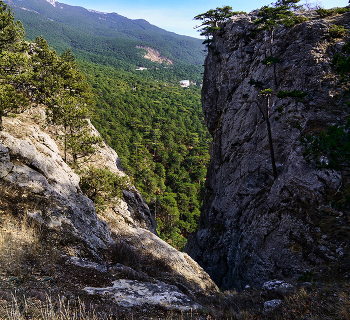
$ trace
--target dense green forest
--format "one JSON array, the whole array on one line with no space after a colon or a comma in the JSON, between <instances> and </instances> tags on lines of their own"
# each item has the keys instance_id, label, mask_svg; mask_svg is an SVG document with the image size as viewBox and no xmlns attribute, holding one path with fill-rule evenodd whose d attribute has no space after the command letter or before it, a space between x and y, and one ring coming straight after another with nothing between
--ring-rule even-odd
<instances>
[{"instance_id":1,"label":"dense green forest","mask_svg":"<svg viewBox=\"0 0 350 320\"><path fill-rule=\"evenodd\" d=\"M64 21L69 15L56 14L58 10L43 0L32 0L25 4L30 5L34 11L55 14L56 21L47 20L37 13L26 10L18 11L16 16L21 18L26 29L27 39L31 40L35 35L46 34L48 43L60 53L67 49L66 45L71 45L71 51L78 58L76 62L90 85L95 98L90 107L93 123L107 143L116 150L121 160L121 167L130 176L148 204L157 221L159 236L180 250L184 248L188 234L196 229L199 216L206 173L206 169L209 159L208 151L211 138L205 126L200 102L202 71L201 63L188 63L186 56L181 55L187 50L185 43L188 37L164 34L165 31L150 25L144 21L133 22L126 18L116 15L110 17L110 24L117 21L127 23L131 30L122 32L130 34L120 38L96 36L99 21L96 13L92 13L82 8L74 7L74 12L79 15L79 27L71 23L67 26ZM135 48L135 37L141 34L139 28L140 23L148 27L153 33L149 40L161 52L174 59L174 65L157 64L143 58ZM45 55L63 59L74 60L66 50L61 58L53 52L49 54L45 45ZM198 84L186 88L180 87L179 80L188 79ZM182 53L177 55L173 48L173 37L177 37L176 45ZM93 21L93 26L88 26L82 31L81 26L88 21ZM143 71L134 70L139 64L148 68ZM36 40L42 47L45 43L42 37ZM201 51L197 62L205 57ZM51 66L51 71L55 73L56 67ZM199 52L194 50L194 56Z\"/></svg>"},{"instance_id":2,"label":"dense green forest","mask_svg":"<svg viewBox=\"0 0 350 320\"><path fill-rule=\"evenodd\" d=\"M210 136L204 124L200 100L200 86L192 86L184 89L177 84L155 81L150 75L148 79L127 72L103 66L85 63L80 63L81 67L93 89L96 95L96 105L93 123L105 139L118 153L122 161L122 167L128 174L134 178L134 184L142 193L144 198L148 203L158 222L158 230L161 237L180 249L184 247L188 233L193 232L196 227L200 212L202 190L206 174L206 169L209 159L208 151L210 140Z\"/></svg>"}]
</instances>

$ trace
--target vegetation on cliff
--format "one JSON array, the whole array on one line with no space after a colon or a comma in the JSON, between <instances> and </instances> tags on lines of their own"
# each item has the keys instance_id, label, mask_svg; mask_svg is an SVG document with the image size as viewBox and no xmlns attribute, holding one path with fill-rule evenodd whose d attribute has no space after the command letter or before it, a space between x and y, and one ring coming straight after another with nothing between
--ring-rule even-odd
<instances>
[{"instance_id":1,"label":"vegetation on cliff","mask_svg":"<svg viewBox=\"0 0 350 320\"><path fill-rule=\"evenodd\" d=\"M3 130L2 122L2 118L11 112L21 112L27 103L27 100L23 91L16 90L16 86L20 84L26 76L26 58L24 53L26 48L26 45L24 41L24 29L20 21L14 22L12 11L0 0L0 67L1 71L0 78L0 131Z\"/></svg>"},{"instance_id":2,"label":"vegetation on cliff","mask_svg":"<svg viewBox=\"0 0 350 320\"><path fill-rule=\"evenodd\" d=\"M265 261L270 262L270 257L254 257L255 250L277 252L278 263L269 265L282 269L283 273L270 272L270 276L284 277L294 267L286 255L281 259L280 252L291 254L298 262L306 257L309 263L319 269L319 259L327 259L322 267L329 276L326 280L317 274L298 266L299 278L295 278L295 290L287 296L279 293L274 297L246 285L242 293L228 292L196 297L204 308L198 311L185 313L146 307L125 311L108 292L112 282L122 279L138 282L154 281L155 274L169 278L179 258L178 268L184 269L190 259L170 248L149 232L134 234L127 229L135 228L129 212L123 216L113 213L114 223L120 226L113 236L118 241L111 252L100 249L91 255L88 243L79 243L81 235L94 239L91 234L100 228L101 233L108 235L93 214L93 209L81 217L78 211L67 211L67 202L47 203L47 188L57 183L58 175L49 180L50 173L66 166L62 160L43 173L37 158L31 159L2 147L0 155L8 180L1 179L0 218L0 286L18 294L12 297L7 291L0 290L0 318L15 314L18 319L31 317L74 318L78 316L99 319L111 317L206 318L236 318L245 319L268 317L287 319L315 318L330 319L349 319L349 269L340 269L339 274L334 274L336 264L348 261L347 247L349 214L338 210L348 209L349 184L336 185L338 175L324 167L346 173L349 164L348 109L348 44L333 60L334 67L340 74L339 83L344 93L337 101L341 107L342 123L328 127L322 134L313 133L314 160L326 159L322 165L316 161L318 172L309 164L302 173L293 172L292 168L305 166L300 152L291 161L290 170L293 184L289 184L288 176L282 176L283 184L276 189L282 190L272 204L263 197L262 192L271 181L268 176L262 177L266 168L259 166L257 171L245 172L242 165L236 180L221 171L220 184L228 177L230 186L219 189L219 195L229 192L232 185L240 183L239 179L250 177L244 182L244 189L234 203L246 206L240 212L239 223L229 225L230 230L237 226L235 237L244 229L239 239L241 247L233 251L237 256L242 252L246 255L239 275L250 269L250 276L260 277ZM97 95L94 121L108 141L118 149L123 161L121 165L132 175L157 215L161 236L177 247L183 247L187 233L194 229L201 199L199 190L203 187L209 137L203 127L199 105L199 87L181 88L169 83L157 82L154 76L135 77L133 73L87 63L79 63ZM48 119L62 130L67 162L79 162L78 157L88 151L77 149L70 139L87 126L86 117L92 113L87 107L91 102L91 91L69 51L60 56L51 50L42 38L25 48L20 68L0 80L4 106L8 98L14 107L23 97L25 104L44 102L48 108ZM81 174L81 188L102 210L110 198L121 195L128 182L118 178L108 170L88 167ZM306 93L290 84L274 95L272 99L289 99L287 103L271 105L275 112L286 118L284 109L293 108L307 99ZM310 222L313 217L312 201L322 201L314 179L298 185L311 172L324 183L332 179L337 190L330 190L324 206L315 213L319 215L320 228ZM296 143L303 128L300 124L283 122L288 134L281 132L281 144L276 145L282 153ZM246 132L248 122L255 131L262 123L253 108L246 108L244 116L246 122L232 121ZM242 154L231 149L241 145L232 143L239 134L229 139L228 154L221 154L215 170ZM202 247L212 251L224 242L215 238L227 226L220 222L210 224L214 231L210 236L211 245ZM29 214L36 218L45 213L41 228L35 229L25 221L18 225L18 216ZM263 86L262 81L251 79L251 84L259 88L261 99L269 106L273 89ZM191 283L180 272L171 280L186 293L192 292ZM267 143L261 144L265 131L261 129L258 143L252 145L250 159L254 159L259 149L266 153ZM24 169L41 177L41 181L15 181L15 173L23 175ZM265 54L266 59L255 64L261 69L279 63L283 60ZM279 298L279 309L265 311L264 301ZM92 298L83 289L93 285L97 291L102 286L103 295ZM205 283L200 267L189 269L188 275L199 275L197 284ZM45 229L45 223L57 226L61 223L64 234ZM152 240L161 258L155 258L152 251L144 249ZM217 201L212 212L218 218L225 211L218 207L224 202ZM40 156L48 152L44 134L40 133L39 139L43 139ZM279 237L290 236L292 242L274 241L276 229ZM343 285L324 285L323 281L331 282L339 276ZM256 220L266 212L266 206L254 211L261 203L270 205L263 221ZM232 193L225 205L230 211L234 210ZM332 36L343 35L344 28L333 28ZM11 55L11 50L4 50L1 61L5 62ZM69 193L82 200L76 190L80 188L75 184ZM3 208L13 206L13 215L5 215ZM89 225L81 234L73 228ZM229 263L235 258L219 252ZM18 172L11 172L11 161L15 162ZM222 150L226 148L222 142L212 146ZM270 73L270 84L280 79ZM254 242L259 236L267 241L263 244ZM246 77L245 90L239 96L247 95L248 81ZM275 127L280 119L270 117ZM90 201L85 198L84 207L89 209ZM238 98L240 106L244 105L245 99ZM249 208L250 216L244 216L245 209ZM64 215L58 216L56 210L63 210ZM273 190L269 189L269 196L274 197ZM273 211L277 206L279 211L277 216ZM56 213L50 222L51 211ZM167 260L168 252L174 255ZM246 136L244 144L252 137ZM291 224L286 220L296 218ZM247 170L255 170L251 164ZM22 69L29 77L25 79ZM61 257L58 249L65 253ZM44 295L51 292L49 299Z\"/></svg>"}]
</instances>

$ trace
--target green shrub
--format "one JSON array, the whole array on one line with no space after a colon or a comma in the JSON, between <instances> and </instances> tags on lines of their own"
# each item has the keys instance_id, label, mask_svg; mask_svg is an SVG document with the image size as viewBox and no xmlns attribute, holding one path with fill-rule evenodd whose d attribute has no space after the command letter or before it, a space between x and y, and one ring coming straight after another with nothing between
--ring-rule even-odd
<instances>
[{"instance_id":1,"label":"green shrub","mask_svg":"<svg viewBox=\"0 0 350 320\"><path fill-rule=\"evenodd\" d=\"M350 57L338 53L336 54L335 54L332 60L332 65L341 76L343 77L348 73L350 72ZM346 79L342 78L339 80L342 82L346 81Z\"/></svg>"},{"instance_id":2,"label":"green shrub","mask_svg":"<svg viewBox=\"0 0 350 320\"><path fill-rule=\"evenodd\" d=\"M301 16L295 16L294 18L295 24L303 23L304 22L309 21L309 18Z\"/></svg>"},{"instance_id":3,"label":"green shrub","mask_svg":"<svg viewBox=\"0 0 350 320\"><path fill-rule=\"evenodd\" d=\"M272 65L277 63L281 63L281 60L279 58L271 56L269 56L260 62L265 65Z\"/></svg>"},{"instance_id":4,"label":"green shrub","mask_svg":"<svg viewBox=\"0 0 350 320\"><path fill-rule=\"evenodd\" d=\"M316 12L321 18L333 15L334 13L334 11L330 9L328 9L320 8L316 10Z\"/></svg>"},{"instance_id":5,"label":"green shrub","mask_svg":"<svg viewBox=\"0 0 350 320\"><path fill-rule=\"evenodd\" d=\"M317 14L322 18L330 16L337 14L340 14L345 13L350 11L350 8L344 7L346 8L342 8L328 9L320 8L316 10Z\"/></svg>"},{"instance_id":6,"label":"green shrub","mask_svg":"<svg viewBox=\"0 0 350 320\"><path fill-rule=\"evenodd\" d=\"M107 202L111 201L114 198L121 198L123 194L123 190L128 188L129 179L126 177L119 176L115 174L108 169L102 169L90 166L90 167L79 172L81 178L80 183L80 187L83 193L92 200L95 204L97 210L104 209Z\"/></svg>"},{"instance_id":7,"label":"green shrub","mask_svg":"<svg viewBox=\"0 0 350 320\"><path fill-rule=\"evenodd\" d=\"M335 38L339 38L343 37L347 34L348 30L349 29L345 29L344 26L331 25L329 32L330 37Z\"/></svg>"},{"instance_id":8,"label":"green shrub","mask_svg":"<svg viewBox=\"0 0 350 320\"><path fill-rule=\"evenodd\" d=\"M298 98L297 99L297 101L302 101L305 97L307 94L307 92L303 92L299 90L294 90L292 91L279 91L277 95L277 97L282 99L288 97Z\"/></svg>"},{"instance_id":9,"label":"green shrub","mask_svg":"<svg viewBox=\"0 0 350 320\"><path fill-rule=\"evenodd\" d=\"M314 138L313 145L313 152L317 160L318 159L324 156L327 160L327 162L323 162L317 161L318 165L338 170L342 170L342 167L347 167L350 163L350 155L348 151L350 147L350 136L349 127L340 127L336 125L328 127L327 132L321 132L319 136Z\"/></svg>"},{"instance_id":10,"label":"green shrub","mask_svg":"<svg viewBox=\"0 0 350 320\"><path fill-rule=\"evenodd\" d=\"M282 20L282 24L287 27L291 27L297 24L303 23L304 22L309 21L309 18L300 16L293 16L295 17L287 18Z\"/></svg>"},{"instance_id":11,"label":"green shrub","mask_svg":"<svg viewBox=\"0 0 350 320\"><path fill-rule=\"evenodd\" d=\"M254 86L256 88L261 88L265 85L264 84L262 81L256 80L255 80L251 78L249 82L247 83L250 84L252 86Z\"/></svg>"},{"instance_id":12,"label":"green shrub","mask_svg":"<svg viewBox=\"0 0 350 320\"><path fill-rule=\"evenodd\" d=\"M274 91L270 88L268 88L260 91L260 95L271 95L273 92Z\"/></svg>"}]
</instances>

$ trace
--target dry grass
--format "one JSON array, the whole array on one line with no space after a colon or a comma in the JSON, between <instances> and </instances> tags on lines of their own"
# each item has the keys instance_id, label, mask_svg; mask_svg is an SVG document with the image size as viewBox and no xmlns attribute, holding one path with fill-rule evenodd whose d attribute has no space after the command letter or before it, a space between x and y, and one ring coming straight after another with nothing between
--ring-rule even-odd
<instances>
[{"instance_id":1,"label":"dry grass","mask_svg":"<svg viewBox=\"0 0 350 320\"><path fill-rule=\"evenodd\" d=\"M251 317L215 318L208 314L200 311L192 311L185 313L172 310L149 309L147 310L143 307L138 309L113 311L107 308L96 310L92 305L88 306L80 299L73 306L63 298L53 299L47 295L45 301L40 301L28 298L12 295L11 302L4 303L4 301L0 300L0 320L26 320L30 319L41 320L81 320L85 319L94 320L135 320L139 319L146 320L200 320L227 319L251 319Z\"/></svg>"},{"instance_id":2,"label":"dry grass","mask_svg":"<svg viewBox=\"0 0 350 320\"><path fill-rule=\"evenodd\" d=\"M46 320L69 320L88 319L92 320L107 319L112 319L108 316L97 314L93 311L88 310L83 302L79 301L77 305L73 307L68 303L64 302L64 299L60 298L55 303L48 295L44 302L32 299L27 299L24 297L21 299L13 295L11 303L0 301L0 320L23 320L27 319Z\"/></svg>"},{"instance_id":3,"label":"dry grass","mask_svg":"<svg viewBox=\"0 0 350 320\"><path fill-rule=\"evenodd\" d=\"M47 276L54 276L56 267L56 263L59 256L58 249L48 241L42 242L42 235L39 229L32 225L26 217L18 219L8 215L0 215L0 278L7 279L14 278L15 282L34 274L44 274Z\"/></svg>"},{"instance_id":4,"label":"dry grass","mask_svg":"<svg viewBox=\"0 0 350 320\"><path fill-rule=\"evenodd\" d=\"M348 286L342 286L333 284L306 291L305 289L301 289L293 295L285 299L283 304L282 313L275 318L277 319L305 319L316 320L321 319L326 320L337 319L350 320L350 294Z\"/></svg>"},{"instance_id":5,"label":"dry grass","mask_svg":"<svg viewBox=\"0 0 350 320\"><path fill-rule=\"evenodd\" d=\"M111 275L107 274L100 274L96 271L89 271L58 264L59 252L75 256L77 248L65 246L59 249L54 244L50 245L48 239L25 219L20 220L6 215L0 211L0 320L11 319L17 320L28 319L44 320L107 319L204 319L208 320L221 319L262 319L262 311L265 300L261 297L259 290L250 289L239 293L233 291L210 296L195 297L196 301L203 306L203 310L185 315L175 311L145 308L122 310L112 301L104 298L99 300L95 300L89 296L82 296L82 292L79 288L88 285L96 286L104 283L108 285ZM350 284L334 282L324 286L316 282L312 286L299 289L294 295L284 298L281 311L267 318L271 319L288 319L328 320L335 319L350 320ZM145 281L155 273L169 272L163 262L143 254L129 244L120 240L111 252L111 260L115 263L120 263L131 268L126 267L121 271L115 271L115 277L136 279ZM118 274L125 272L133 267L136 271L132 274ZM145 279L139 279L140 275L144 275ZM50 294L57 297L52 299Z\"/></svg>"},{"instance_id":6,"label":"dry grass","mask_svg":"<svg viewBox=\"0 0 350 320\"><path fill-rule=\"evenodd\" d=\"M0 272L10 275L16 276L20 276L22 272L22 266L24 261L35 257L39 257L40 255L41 244L34 228L30 227L26 218L19 223L11 216L1 216L0 243Z\"/></svg>"}]
</instances>

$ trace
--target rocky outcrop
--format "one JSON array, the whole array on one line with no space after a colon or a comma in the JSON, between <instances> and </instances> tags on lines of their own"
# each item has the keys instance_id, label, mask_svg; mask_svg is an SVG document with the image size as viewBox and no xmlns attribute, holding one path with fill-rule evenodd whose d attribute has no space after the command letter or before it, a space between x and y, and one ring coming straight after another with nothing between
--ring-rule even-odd
<instances>
[{"instance_id":1,"label":"rocky outcrop","mask_svg":"<svg viewBox=\"0 0 350 320\"><path fill-rule=\"evenodd\" d=\"M166 305L177 310L189 310L197 304L187 296L193 298L198 294L217 292L217 287L203 269L186 254L179 252L163 241L157 236L155 219L138 191L131 185L124 192L123 199L113 199L104 210L96 212L93 202L82 194L79 185L79 176L62 160L62 140L52 138L61 135L58 127L45 126L45 109L40 106L34 106L29 110L13 118L4 118L4 131L0 132L0 251L0 288L6 281L6 275L13 275L23 287L28 285L28 296L31 288L37 286L29 281L44 281L34 276L27 281L24 275L29 273L37 275L44 274L43 278L52 283L51 289L58 294L71 295L91 299L91 295L98 296L102 292L113 291L107 300L103 298L103 303L108 310L111 305L115 306L115 297L126 295L132 300L132 294L136 299L141 288L148 296L157 293L157 297L148 297L149 304L162 308ZM106 168L118 175L125 175L118 167L120 161L115 151L105 145L98 147L95 154L80 163L80 167L91 166ZM16 250L16 267L11 266L10 258ZM3 239L8 239L8 249ZM32 236L26 240L26 233ZM83 288L89 288L88 293ZM119 307L129 307L124 304Z\"/></svg>"},{"instance_id":2,"label":"rocky outcrop","mask_svg":"<svg viewBox=\"0 0 350 320\"><path fill-rule=\"evenodd\" d=\"M252 34L256 27L253 22L257 17L254 12L248 15L239 15L222 25L222 29L214 37L206 58L202 100L207 126L213 137L210 165L207 176L204 206L198 230L189 240L185 251L203 267L220 287L242 289L247 284L260 288L266 280L297 278L305 272L334 272L334 262L339 265L344 264L344 258L349 252L349 244L345 238L335 234L340 227L350 231L348 213L336 211L331 205L332 199L344 185L345 173L316 167L315 163L304 157L305 145L302 138L308 135L315 135L333 124L345 124L347 114L340 106L341 91L337 84L337 76L331 66L332 57L344 44L344 39L329 37L330 24L349 25L350 17L348 13L332 17L332 21L316 19L289 27L279 27L274 31L273 46L268 33ZM275 94L270 97L270 122L278 176L274 179L272 168L266 124L259 108L266 108L266 99L259 95L261 89L254 87L254 81L260 81L264 88L271 88ZM279 98L275 95L279 90L288 91L297 90L308 93L304 99ZM281 62L273 66L260 63L270 55L279 58Z\"/></svg>"},{"instance_id":3,"label":"rocky outcrop","mask_svg":"<svg viewBox=\"0 0 350 320\"><path fill-rule=\"evenodd\" d=\"M195 303L185 295L175 286L171 286L159 281L155 283L141 282L133 280L126 280L122 280L114 281L112 287L106 288L95 288L87 287L83 289L90 294L112 295L117 303L124 307L130 307L147 305L152 305L161 306L167 309L176 309L182 311L189 311L199 309L201 306Z\"/></svg>"}]
</instances>

